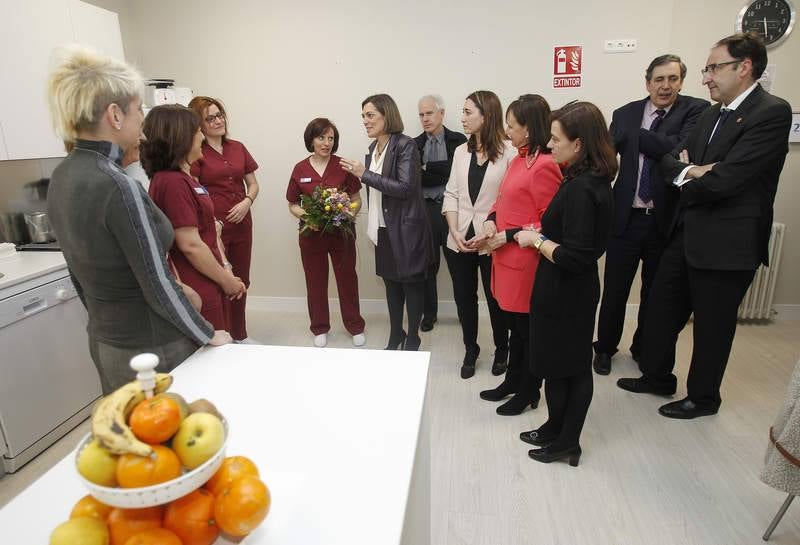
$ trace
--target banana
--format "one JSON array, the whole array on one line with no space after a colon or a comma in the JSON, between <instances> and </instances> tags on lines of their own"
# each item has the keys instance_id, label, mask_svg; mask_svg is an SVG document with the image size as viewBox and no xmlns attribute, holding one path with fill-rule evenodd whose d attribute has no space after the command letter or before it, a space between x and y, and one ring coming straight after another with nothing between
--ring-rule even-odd
<instances>
[{"instance_id":1,"label":"banana","mask_svg":"<svg viewBox=\"0 0 800 545\"><path fill-rule=\"evenodd\" d=\"M149 456L154 452L150 446L136 438L127 424L128 417L138 403L145 399L145 395L140 386L139 382L135 380L125 385L98 401L93 411L92 422L92 433L102 446L114 454L132 453L141 456ZM169 374L159 373L156 378L156 384L154 393L162 393L170 387L173 379Z\"/></svg>"}]
</instances>

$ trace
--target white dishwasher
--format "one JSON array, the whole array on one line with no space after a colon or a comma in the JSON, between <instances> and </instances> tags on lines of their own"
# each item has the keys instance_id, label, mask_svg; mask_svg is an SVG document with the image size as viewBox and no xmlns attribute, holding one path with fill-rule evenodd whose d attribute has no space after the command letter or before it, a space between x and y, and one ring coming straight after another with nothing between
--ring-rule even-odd
<instances>
[{"instance_id":1,"label":"white dishwasher","mask_svg":"<svg viewBox=\"0 0 800 545\"><path fill-rule=\"evenodd\" d=\"M86 328L88 317L71 281L61 254L28 252L11 260L0 260L0 271L6 275L0 280L0 454L2 458L0 477L6 472L14 472L88 417L93 404L102 395L98 374L89 354Z\"/></svg>"}]
</instances>

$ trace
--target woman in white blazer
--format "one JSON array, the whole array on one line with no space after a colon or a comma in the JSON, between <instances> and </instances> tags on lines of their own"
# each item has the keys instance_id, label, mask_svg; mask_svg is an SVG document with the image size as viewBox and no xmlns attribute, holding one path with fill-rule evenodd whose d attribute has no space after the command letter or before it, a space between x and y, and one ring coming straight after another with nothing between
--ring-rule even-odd
<instances>
[{"instance_id":1,"label":"woman in white blazer","mask_svg":"<svg viewBox=\"0 0 800 545\"><path fill-rule=\"evenodd\" d=\"M508 329L503 313L491 294L491 255L478 250L477 242L483 239L483 224L497 197L499 185L505 174L509 163L517 153L507 140L503 127L503 111L498 97L492 91L475 91L466 98L462 114L462 127L470 139L455 150L450 177L445 190L442 211L447 220L449 231L445 255L453 283L454 295L466 350L461 369L461 378L473 377L480 348L477 343L478 325L478 274L479 270L490 314L495 350L492 373L499 376L506 370L508 356Z\"/></svg>"}]
</instances>

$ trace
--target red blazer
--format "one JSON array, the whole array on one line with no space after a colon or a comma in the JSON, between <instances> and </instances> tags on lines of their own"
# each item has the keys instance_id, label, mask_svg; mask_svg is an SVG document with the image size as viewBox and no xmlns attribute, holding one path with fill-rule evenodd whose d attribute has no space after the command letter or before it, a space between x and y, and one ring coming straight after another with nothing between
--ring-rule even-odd
<instances>
[{"instance_id":1,"label":"red blazer","mask_svg":"<svg viewBox=\"0 0 800 545\"><path fill-rule=\"evenodd\" d=\"M527 167L525 157L518 156L512 161L500 186L498 197L492 209L496 214L497 231L522 227L531 223L538 229L541 224L541 218L550 202L557 191L562 180L561 171L549 154L540 154L531 166ZM520 248L516 242L512 240L493 252L491 283L492 292L499 305L503 310L520 313L528 313L530 309L530 302L534 279L539 260L539 252L532 248Z\"/></svg>"}]
</instances>

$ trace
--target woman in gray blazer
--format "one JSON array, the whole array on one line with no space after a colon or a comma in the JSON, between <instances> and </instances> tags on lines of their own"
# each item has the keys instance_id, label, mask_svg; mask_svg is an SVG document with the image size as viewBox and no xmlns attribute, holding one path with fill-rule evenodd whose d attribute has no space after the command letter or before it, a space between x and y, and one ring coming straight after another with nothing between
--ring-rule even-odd
<instances>
[{"instance_id":1,"label":"woman in gray blazer","mask_svg":"<svg viewBox=\"0 0 800 545\"><path fill-rule=\"evenodd\" d=\"M368 236L376 247L376 274L384 279L390 319L390 336L386 349L418 350L421 342L418 332L423 312L424 284L426 273L433 259L432 239L421 188L419 151L413 139L403 134L403 123L395 102L388 94L378 94L366 98L362 103L362 119L368 136L374 139L363 164L357 160L341 159L342 168L354 174L367 186L368 200ZM403 310L404 304L408 315L408 331L403 330Z\"/></svg>"}]
</instances>

